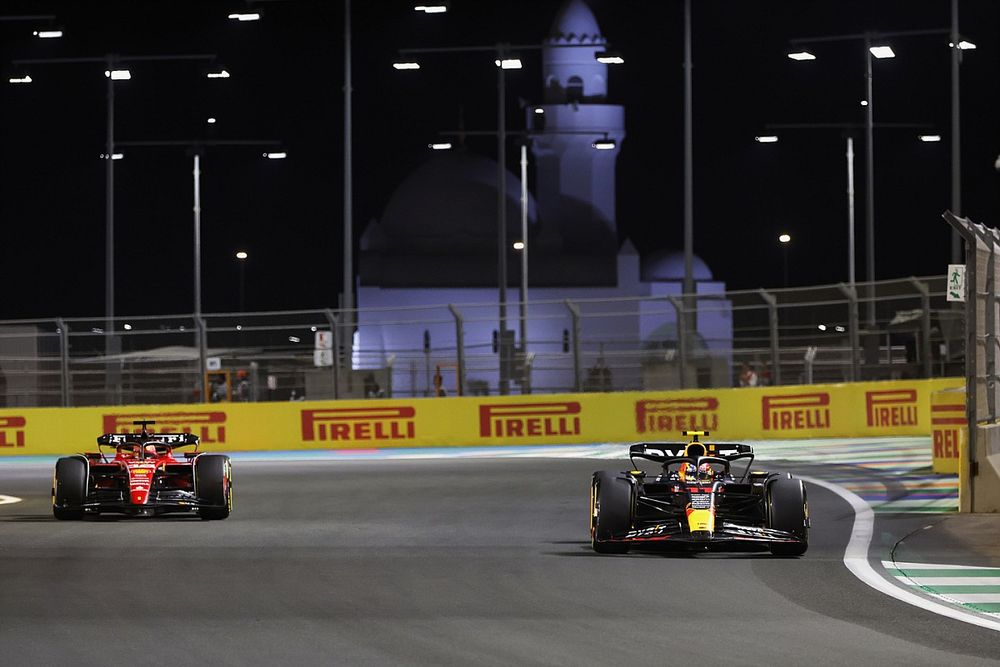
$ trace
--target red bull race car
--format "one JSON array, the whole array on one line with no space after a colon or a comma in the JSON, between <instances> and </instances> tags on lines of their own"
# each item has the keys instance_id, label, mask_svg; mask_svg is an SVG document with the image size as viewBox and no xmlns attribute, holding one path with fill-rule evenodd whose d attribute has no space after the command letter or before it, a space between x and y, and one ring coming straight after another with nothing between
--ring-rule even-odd
<instances>
[{"instance_id":1,"label":"red bull race car","mask_svg":"<svg viewBox=\"0 0 1000 667\"><path fill-rule=\"evenodd\" d=\"M199 437L189 433L150 433L147 429L154 421L135 421L135 425L141 427L139 433L109 433L96 438L99 451L60 458L56 463L52 487L53 514L57 520L78 520L87 514L116 513L134 516L156 516L169 513L191 513L207 520L226 519L232 511L233 501L231 461L228 456L198 451ZM176 458L174 449L193 445L194 450ZM114 449L106 452L102 448Z\"/></svg>"},{"instance_id":2,"label":"red bull race car","mask_svg":"<svg viewBox=\"0 0 1000 667\"><path fill-rule=\"evenodd\" d=\"M699 551L716 550L768 550L777 556L799 556L807 551L809 522L807 497L803 482L787 474L750 470L754 458L753 447L747 444L701 442L698 438L710 435L707 431L683 431L693 439L687 443L656 442L632 444L629 452L633 470L621 472L602 471L594 472L591 487L591 540L593 549L599 553L624 553L632 549L671 545ZM650 473L638 468L636 458L660 463L660 470ZM744 464L741 471L734 471L734 464Z\"/></svg>"}]
</instances>

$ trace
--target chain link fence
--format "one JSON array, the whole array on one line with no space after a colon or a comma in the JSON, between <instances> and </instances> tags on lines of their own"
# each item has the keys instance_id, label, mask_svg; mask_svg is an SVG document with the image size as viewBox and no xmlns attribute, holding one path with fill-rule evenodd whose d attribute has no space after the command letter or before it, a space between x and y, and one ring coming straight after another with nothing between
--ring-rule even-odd
<instances>
[{"instance_id":1,"label":"chain link fence","mask_svg":"<svg viewBox=\"0 0 1000 667\"><path fill-rule=\"evenodd\" d=\"M667 296L509 303L502 332L496 302L344 311L320 310L115 318L65 318L0 322L0 402L7 406L67 406L350 398L402 396L473 395L729 387L741 384L790 384L963 375L965 354L965 304L946 302L944 275L847 286L842 284L777 290L754 290Z\"/></svg>"}]
</instances>

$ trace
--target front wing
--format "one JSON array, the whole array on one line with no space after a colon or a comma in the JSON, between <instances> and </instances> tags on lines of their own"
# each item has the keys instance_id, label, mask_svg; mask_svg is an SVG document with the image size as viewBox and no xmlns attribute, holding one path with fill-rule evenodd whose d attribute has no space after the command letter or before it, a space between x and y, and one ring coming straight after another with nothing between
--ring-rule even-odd
<instances>
[{"instance_id":1,"label":"front wing","mask_svg":"<svg viewBox=\"0 0 1000 667\"><path fill-rule=\"evenodd\" d=\"M614 536L606 541L614 543L674 543L694 545L756 543L765 546L770 543L800 543L804 540L793 534L785 531L753 526L746 526L728 522L723 522L720 528L709 534L694 535L682 528L679 522L667 522L631 530L623 534Z\"/></svg>"}]
</instances>

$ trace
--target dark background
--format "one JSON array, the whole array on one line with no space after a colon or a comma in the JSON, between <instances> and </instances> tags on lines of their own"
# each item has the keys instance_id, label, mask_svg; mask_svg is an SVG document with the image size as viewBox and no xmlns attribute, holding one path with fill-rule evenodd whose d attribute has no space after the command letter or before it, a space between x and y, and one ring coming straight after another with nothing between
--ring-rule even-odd
<instances>
[{"instance_id":1,"label":"dark background","mask_svg":"<svg viewBox=\"0 0 1000 667\"><path fill-rule=\"evenodd\" d=\"M215 139L283 139L289 159L269 162L255 149L211 148L202 165L204 311L236 310L238 287L237 247L250 252L246 275L247 309L336 307L342 270L343 3L297 0L254 3L265 14L260 22L236 23L225 15L248 7L242 2L156 0L49 2L3 1L0 14L53 13L67 34L60 40L37 40L31 23L0 23L0 54L6 63L14 58L169 53L215 53L232 74L229 80L206 80L197 63L131 64L133 79L116 85L117 140ZM949 0L698 0L693 3L694 57L695 249L730 288L780 287L783 279L777 233L793 234L789 251L790 285L846 281L846 174L843 137L839 130L786 131L774 146L753 142L767 123L862 122L864 51L860 42L814 46L818 61L799 63L786 58L789 38L862 31L949 28ZM4 231L1 318L102 315L104 310L104 182L105 86L102 64L33 66L30 86L0 86L0 223ZM355 0L353 5L355 238L380 213L394 188L424 159L437 132L456 128L461 115L468 129L495 129L495 78L492 56L428 56L417 73L392 70L397 47L537 43L546 36L561 0L452 0L449 14L414 13L411 1ZM605 35L628 61L610 72L610 101L626 105L627 132L618 167L618 226L643 252L683 246L682 154L682 0L588 0ZM949 229L939 216L950 204L950 59L946 36L892 39L897 58L875 62L876 122L929 123L944 141L920 144L913 129L876 130L875 159L877 278L944 273L949 259ZM128 315L191 312L192 306L191 158L183 149L131 148L116 166L116 313ZM1000 176L992 166L1000 150L1000 4L992 0L961 0L961 33L979 47L965 52L962 73L963 213L990 226L1000 223ZM524 69L507 77L510 129L524 127L518 98L534 102L541 98L540 54L527 52ZM862 135L856 144L858 278L863 279L864 181ZM469 139L474 150L493 157L494 139Z\"/></svg>"}]
</instances>

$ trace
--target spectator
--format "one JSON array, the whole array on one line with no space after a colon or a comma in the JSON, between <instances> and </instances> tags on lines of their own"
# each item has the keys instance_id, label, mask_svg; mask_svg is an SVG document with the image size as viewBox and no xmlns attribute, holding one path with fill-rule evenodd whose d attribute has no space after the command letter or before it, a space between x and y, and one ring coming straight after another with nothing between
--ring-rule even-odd
<instances>
[{"instance_id":1,"label":"spectator","mask_svg":"<svg viewBox=\"0 0 1000 667\"><path fill-rule=\"evenodd\" d=\"M739 385L742 387L754 387L758 385L758 376L755 370L753 370L747 362L742 362L741 366L741 370L739 378Z\"/></svg>"},{"instance_id":2,"label":"spectator","mask_svg":"<svg viewBox=\"0 0 1000 667\"><path fill-rule=\"evenodd\" d=\"M237 382L235 390L235 396L237 401L246 402L251 401L252 387L246 370L237 370Z\"/></svg>"}]
</instances>

